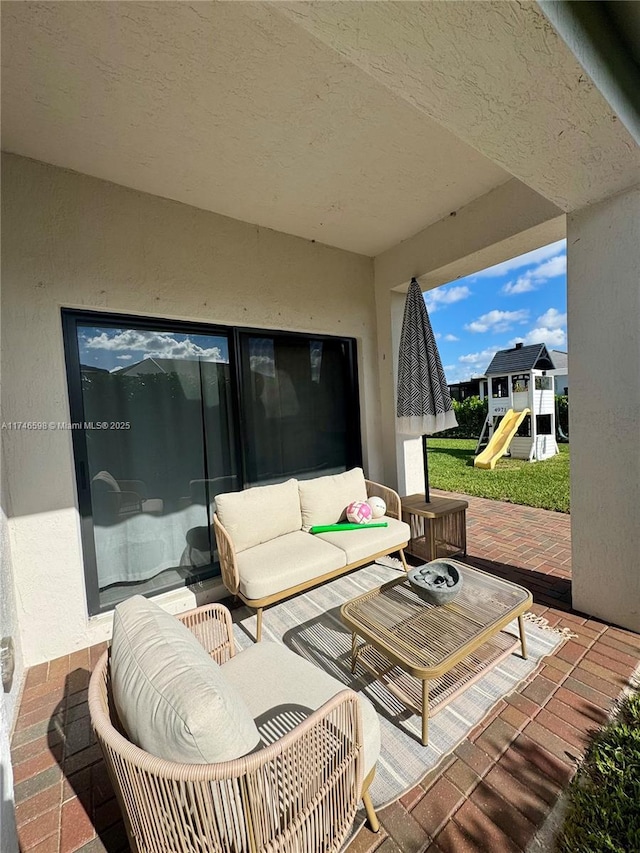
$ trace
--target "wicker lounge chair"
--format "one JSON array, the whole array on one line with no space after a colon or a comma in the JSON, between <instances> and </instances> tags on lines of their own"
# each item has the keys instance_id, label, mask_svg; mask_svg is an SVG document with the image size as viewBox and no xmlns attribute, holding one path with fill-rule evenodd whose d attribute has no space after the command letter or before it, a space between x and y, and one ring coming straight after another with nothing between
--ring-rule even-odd
<instances>
[{"instance_id":1,"label":"wicker lounge chair","mask_svg":"<svg viewBox=\"0 0 640 853\"><path fill-rule=\"evenodd\" d=\"M101 658L92 675L89 690L89 707L92 721L123 815L132 851L136 853L199 851L206 853L275 853L339 851L350 832L361 798L372 830L380 828L367 789L374 775L379 745L379 730L370 735L372 708L365 708L358 695L285 648L264 642L236 655L229 611L221 605L211 604L178 616L226 675L241 683L243 659L247 661L249 681L252 657L270 653L294 668L295 678L280 678L299 693L299 704L279 705L270 721L268 711L257 716L255 695L251 709L265 745L238 759L215 764L182 764L164 760L140 749L129 740L115 710L110 673L110 649ZM336 691L318 708L311 703L310 696L318 696L318 685ZM253 660L254 683L245 685L247 702L255 688L255 668L261 661ZM302 684L306 666L310 680Z\"/></svg>"}]
</instances>

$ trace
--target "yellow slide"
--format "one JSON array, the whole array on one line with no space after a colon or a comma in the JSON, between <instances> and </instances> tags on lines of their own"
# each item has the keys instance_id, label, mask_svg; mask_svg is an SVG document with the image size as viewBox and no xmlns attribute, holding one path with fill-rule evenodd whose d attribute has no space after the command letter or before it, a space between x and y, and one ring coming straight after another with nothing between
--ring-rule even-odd
<instances>
[{"instance_id":1,"label":"yellow slide","mask_svg":"<svg viewBox=\"0 0 640 853\"><path fill-rule=\"evenodd\" d=\"M517 430L526 415L530 414L530 408L520 411L508 410L500 422L487 446L474 460L474 467L493 470L498 460L506 453Z\"/></svg>"}]
</instances>

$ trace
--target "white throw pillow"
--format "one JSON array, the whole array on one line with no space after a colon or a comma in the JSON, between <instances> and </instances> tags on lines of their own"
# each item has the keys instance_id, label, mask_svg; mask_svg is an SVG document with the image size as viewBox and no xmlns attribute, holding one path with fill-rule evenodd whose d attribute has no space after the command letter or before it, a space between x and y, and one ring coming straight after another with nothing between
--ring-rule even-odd
<instances>
[{"instance_id":1,"label":"white throw pillow","mask_svg":"<svg viewBox=\"0 0 640 853\"><path fill-rule=\"evenodd\" d=\"M291 479L283 483L256 487L240 491L216 495L216 512L220 521L233 541L236 551L240 552L278 537L302 529L302 521L297 480Z\"/></svg>"},{"instance_id":2,"label":"white throw pillow","mask_svg":"<svg viewBox=\"0 0 640 853\"><path fill-rule=\"evenodd\" d=\"M114 702L118 715L132 742L153 755L179 763L215 763L234 759L253 751L260 739L255 723L237 690L226 681L219 666L214 662L186 626L152 602L138 595L118 605L115 609L110 663Z\"/></svg>"},{"instance_id":3,"label":"white throw pillow","mask_svg":"<svg viewBox=\"0 0 640 853\"><path fill-rule=\"evenodd\" d=\"M355 468L341 474L316 478L309 480L300 480L298 486L302 516L303 527L307 528L316 525L333 524L344 520L346 507L353 501L366 501L368 496L363 470L359 468Z\"/></svg>"}]
</instances>

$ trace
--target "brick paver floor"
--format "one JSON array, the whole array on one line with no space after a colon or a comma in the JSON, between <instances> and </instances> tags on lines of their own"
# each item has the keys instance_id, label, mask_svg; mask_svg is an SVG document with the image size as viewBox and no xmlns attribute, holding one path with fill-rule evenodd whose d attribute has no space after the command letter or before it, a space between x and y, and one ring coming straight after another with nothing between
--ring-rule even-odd
<instances>
[{"instance_id":1,"label":"brick paver floor","mask_svg":"<svg viewBox=\"0 0 640 853\"><path fill-rule=\"evenodd\" d=\"M457 748L400 800L380 812L381 830L375 835L364 826L349 844L348 853L457 853L522 851L534 836L574 773L592 731L603 723L640 660L640 636L571 610L570 517L555 513L470 497L468 515L468 562L530 588L534 594L534 613L545 617L551 625L569 627L577 635L545 661L534 677L500 702ZM12 745L16 811L21 850L33 853L92 853L126 851L128 847L118 807L89 724L86 696L90 670L105 647L99 645L32 668L27 673Z\"/></svg>"}]
</instances>

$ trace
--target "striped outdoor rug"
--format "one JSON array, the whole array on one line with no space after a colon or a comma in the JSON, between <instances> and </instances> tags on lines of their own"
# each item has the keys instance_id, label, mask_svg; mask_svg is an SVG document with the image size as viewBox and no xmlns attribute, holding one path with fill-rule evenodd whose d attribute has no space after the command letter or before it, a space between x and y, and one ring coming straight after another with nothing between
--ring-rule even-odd
<instances>
[{"instance_id":1,"label":"striped outdoor rug","mask_svg":"<svg viewBox=\"0 0 640 853\"><path fill-rule=\"evenodd\" d=\"M348 600L402 574L390 567L372 564L352 574L332 581L265 610L263 620L263 639L284 644L356 691L364 693L374 704L380 718L382 747L375 778L370 790L374 807L379 808L392 802L412 787L447 754L451 752L480 721L500 698L510 693L521 681L530 677L543 657L552 653L565 639L561 633L541 627L533 621L526 623L529 660L522 660L517 646L515 652L492 669L429 721L429 746L421 746L421 719L406 709L392 694L359 667L355 675L351 675L351 633L340 621L339 607ZM255 635L256 616L246 607L233 612L235 638L240 648L249 647ZM518 637L516 620L506 630Z\"/></svg>"}]
</instances>

